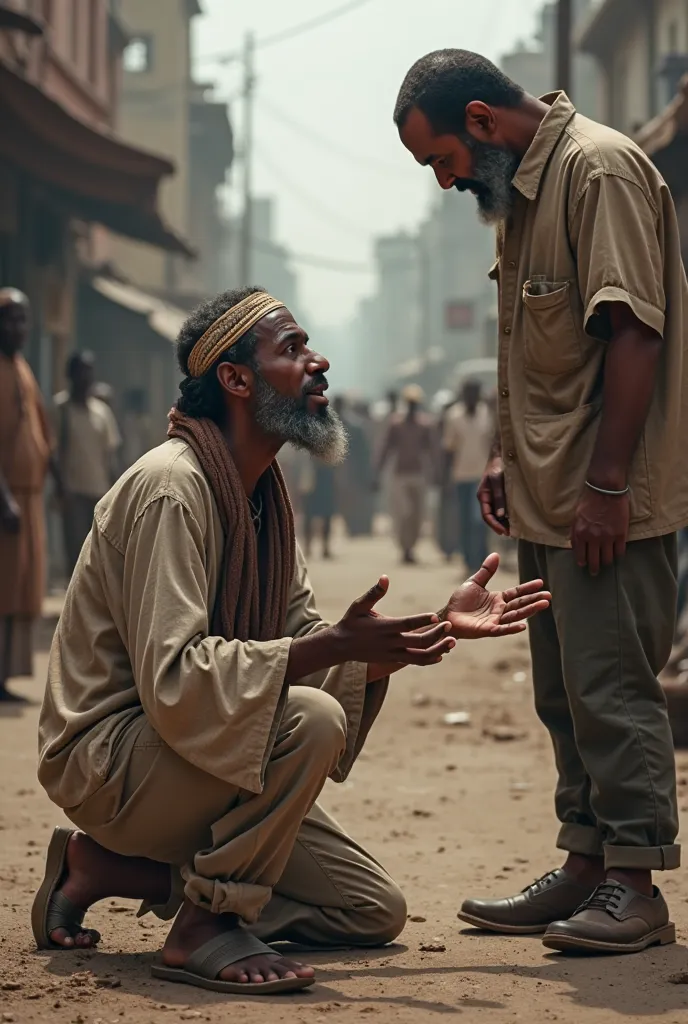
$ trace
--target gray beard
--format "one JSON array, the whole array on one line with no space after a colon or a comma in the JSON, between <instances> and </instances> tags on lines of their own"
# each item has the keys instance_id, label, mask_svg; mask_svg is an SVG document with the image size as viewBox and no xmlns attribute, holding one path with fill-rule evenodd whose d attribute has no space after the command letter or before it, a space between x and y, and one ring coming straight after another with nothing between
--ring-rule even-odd
<instances>
[{"instance_id":1,"label":"gray beard","mask_svg":"<svg viewBox=\"0 0 688 1024\"><path fill-rule=\"evenodd\" d=\"M254 414L257 425L267 434L307 452L329 465L339 465L344 461L348 452L348 437L344 426L337 412L326 406L316 413L309 412L306 404L307 398L296 399L280 394L256 371L255 376L256 388Z\"/></svg>"},{"instance_id":2,"label":"gray beard","mask_svg":"<svg viewBox=\"0 0 688 1024\"><path fill-rule=\"evenodd\" d=\"M512 211L514 194L512 182L520 163L519 158L505 148L475 141L470 135L470 149L474 155L472 176L486 190L477 197L480 219L486 224L491 225L508 219Z\"/></svg>"}]
</instances>

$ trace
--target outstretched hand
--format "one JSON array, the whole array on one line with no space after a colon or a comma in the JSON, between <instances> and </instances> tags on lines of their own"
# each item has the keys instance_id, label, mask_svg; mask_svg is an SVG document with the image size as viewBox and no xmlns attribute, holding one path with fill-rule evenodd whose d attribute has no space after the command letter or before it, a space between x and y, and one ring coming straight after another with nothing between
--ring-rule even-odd
<instances>
[{"instance_id":1,"label":"outstretched hand","mask_svg":"<svg viewBox=\"0 0 688 1024\"><path fill-rule=\"evenodd\" d=\"M551 601L551 594L543 589L543 580L533 580L504 591L490 591L486 588L499 567L500 559L498 554L493 553L486 558L481 568L454 593L440 616L451 625L451 635L458 639L478 639L516 634L526 629L525 620L548 608Z\"/></svg>"}]
</instances>

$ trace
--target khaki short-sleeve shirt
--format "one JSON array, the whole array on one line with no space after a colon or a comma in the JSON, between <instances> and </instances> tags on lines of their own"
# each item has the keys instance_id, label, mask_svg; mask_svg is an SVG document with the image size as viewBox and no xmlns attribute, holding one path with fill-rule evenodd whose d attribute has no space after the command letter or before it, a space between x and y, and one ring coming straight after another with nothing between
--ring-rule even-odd
<instances>
[{"instance_id":1,"label":"khaki short-sleeve shirt","mask_svg":"<svg viewBox=\"0 0 688 1024\"><path fill-rule=\"evenodd\" d=\"M499 420L512 534L524 540L566 548L576 505L583 488L601 416L605 350L611 334L604 304L621 301L664 339L654 393L646 424L631 466L631 540L667 534L688 524L688 368L685 333L688 323L688 287L682 262L677 218L671 195L656 167L630 139L577 113L564 92L543 97L550 107L513 180L516 192L513 214L498 233L498 259L490 274L499 284Z\"/></svg>"}]
</instances>

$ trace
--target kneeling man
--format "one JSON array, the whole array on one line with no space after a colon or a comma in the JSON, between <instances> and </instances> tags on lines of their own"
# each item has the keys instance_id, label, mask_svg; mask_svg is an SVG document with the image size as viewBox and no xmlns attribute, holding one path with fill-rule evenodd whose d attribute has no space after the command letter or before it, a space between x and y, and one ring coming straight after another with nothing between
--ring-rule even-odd
<instances>
[{"instance_id":1,"label":"kneeling man","mask_svg":"<svg viewBox=\"0 0 688 1024\"><path fill-rule=\"evenodd\" d=\"M373 610L389 585L384 577L332 627L321 621L295 537L291 508L276 456L287 441L333 463L346 455L346 433L325 398L327 361L309 348L308 338L284 305L259 288L226 293L195 310L181 331L177 350L184 378L166 443L138 461L100 502L71 583L53 644L40 729L40 782L79 830L56 829L48 851L46 873L32 910L33 931L39 947L91 947L100 936L82 925L85 910L104 897L141 899L141 910L173 921L155 976L222 991L261 993L308 987L315 972L278 955L264 943L281 939L326 946L386 944L402 931L406 918L405 900L390 876L315 803L327 778L345 780L384 701L389 675L406 664L436 664L460 639L504 635L525 628L522 620L548 605L539 580L502 594L485 590L499 560L493 555L441 612L387 619Z\"/></svg>"}]
</instances>

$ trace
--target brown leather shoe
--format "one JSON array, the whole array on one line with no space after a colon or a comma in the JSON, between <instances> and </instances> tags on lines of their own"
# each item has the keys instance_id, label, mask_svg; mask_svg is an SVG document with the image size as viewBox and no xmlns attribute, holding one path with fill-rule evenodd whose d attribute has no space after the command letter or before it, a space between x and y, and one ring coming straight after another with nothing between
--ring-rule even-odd
<instances>
[{"instance_id":1,"label":"brown leather shoe","mask_svg":"<svg viewBox=\"0 0 688 1024\"><path fill-rule=\"evenodd\" d=\"M561 868L548 873L527 887L516 897L482 900L471 899L464 901L458 915L459 919L478 928L505 934L535 934L544 932L551 923L569 917L594 892L594 886L581 884Z\"/></svg>"},{"instance_id":2,"label":"brown leather shoe","mask_svg":"<svg viewBox=\"0 0 688 1024\"><path fill-rule=\"evenodd\" d=\"M569 920L555 922L549 926L543 938L544 945L548 948L560 951L574 950L595 952L626 953L642 951L650 946L670 944L676 941L675 925L670 922L668 907L659 889L655 886L653 898L647 897L626 886L613 882L605 882L598 887Z\"/></svg>"}]
</instances>

